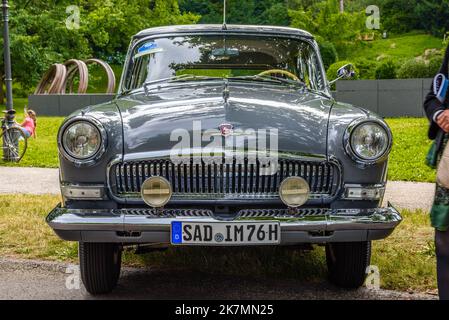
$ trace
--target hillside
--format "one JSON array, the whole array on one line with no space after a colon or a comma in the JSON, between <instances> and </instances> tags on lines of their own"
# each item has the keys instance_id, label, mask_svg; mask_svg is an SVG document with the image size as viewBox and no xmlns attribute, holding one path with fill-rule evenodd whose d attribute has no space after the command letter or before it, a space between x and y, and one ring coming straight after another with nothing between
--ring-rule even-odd
<instances>
[{"instance_id":1,"label":"hillside","mask_svg":"<svg viewBox=\"0 0 449 320\"><path fill-rule=\"evenodd\" d=\"M441 39L427 34L419 33L407 33L390 37L387 39L379 39L374 41L362 43L352 50L348 50L347 55L340 55L340 60L353 60L359 58L365 58L371 60L376 60L379 58L392 58L396 60L406 60L420 56L428 49L442 49L444 46Z\"/></svg>"}]
</instances>

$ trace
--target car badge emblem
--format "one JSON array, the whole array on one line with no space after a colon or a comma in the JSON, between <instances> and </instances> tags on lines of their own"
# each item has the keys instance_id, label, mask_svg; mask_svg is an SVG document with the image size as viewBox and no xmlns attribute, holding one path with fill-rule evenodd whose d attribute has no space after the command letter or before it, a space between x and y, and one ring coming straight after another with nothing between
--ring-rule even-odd
<instances>
[{"instance_id":1,"label":"car badge emblem","mask_svg":"<svg viewBox=\"0 0 449 320\"><path fill-rule=\"evenodd\" d=\"M219 129L221 133L222 136L226 137L232 134L233 132L233 125L229 124L221 124L219 127Z\"/></svg>"}]
</instances>

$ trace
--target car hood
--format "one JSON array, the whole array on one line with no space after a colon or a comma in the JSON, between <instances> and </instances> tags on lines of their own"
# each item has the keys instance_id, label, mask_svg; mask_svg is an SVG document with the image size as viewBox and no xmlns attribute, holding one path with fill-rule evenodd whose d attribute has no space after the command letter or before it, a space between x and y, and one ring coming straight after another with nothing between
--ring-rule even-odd
<instances>
[{"instance_id":1,"label":"car hood","mask_svg":"<svg viewBox=\"0 0 449 320\"><path fill-rule=\"evenodd\" d=\"M318 155L326 155L327 143L327 129L332 100L308 91L277 85L272 86L243 83L231 83L227 84L206 82L191 84L173 84L155 88L146 93L140 92L115 100L122 114L124 134L124 157L141 158L169 154L174 146L179 146L180 137L189 134L192 138L194 125L201 126L202 131L211 129L217 131L221 124L231 124L235 132L253 129L256 132L269 133L272 137L277 136L279 152ZM202 143L203 147L210 144L212 137L205 134ZM243 142L235 139L234 144L238 148L244 148ZM195 146L192 140L191 146Z\"/></svg>"}]
</instances>

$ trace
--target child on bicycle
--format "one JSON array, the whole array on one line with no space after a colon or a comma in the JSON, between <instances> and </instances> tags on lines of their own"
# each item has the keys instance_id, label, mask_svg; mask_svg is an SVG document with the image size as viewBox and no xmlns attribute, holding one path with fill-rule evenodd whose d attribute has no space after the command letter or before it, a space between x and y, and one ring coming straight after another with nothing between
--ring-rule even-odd
<instances>
[{"instance_id":1,"label":"child on bicycle","mask_svg":"<svg viewBox=\"0 0 449 320\"><path fill-rule=\"evenodd\" d=\"M25 119L20 126L20 128L28 139L30 137L33 136L35 139L36 137L37 117L35 111L34 111L30 109L26 111L26 115Z\"/></svg>"}]
</instances>

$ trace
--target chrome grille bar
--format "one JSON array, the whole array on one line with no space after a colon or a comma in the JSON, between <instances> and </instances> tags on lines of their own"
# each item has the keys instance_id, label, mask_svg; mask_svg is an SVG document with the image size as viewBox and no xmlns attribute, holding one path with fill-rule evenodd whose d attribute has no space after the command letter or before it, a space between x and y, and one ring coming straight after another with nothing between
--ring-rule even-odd
<instances>
[{"instance_id":1,"label":"chrome grille bar","mask_svg":"<svg viewBox=\"0 0 449 320\"><path fill-rule=\"evenodd\" d=\"M338 191L340 187L340 169L335 163L324 161L319 162L287 159L279 159L277 171L270 175L262 162L250 163L245 159L241 164L234 159L232 163L208 163L200 161L178 164L173 163L168 159L133 161L116 164L112 167L111 176L115 183L112 190L115 195L139 196L142 183L151 176L162 176L171 182L174 196L195 197L207 196L207 199L219 199L225 197L232 199L232 195L238 195L239 199L246 197L259 197L277 198L281 182L286 178L292 176L301 176L309 183L312 196L319 197L333 197Z\"/></svg>"}]
</instances>

